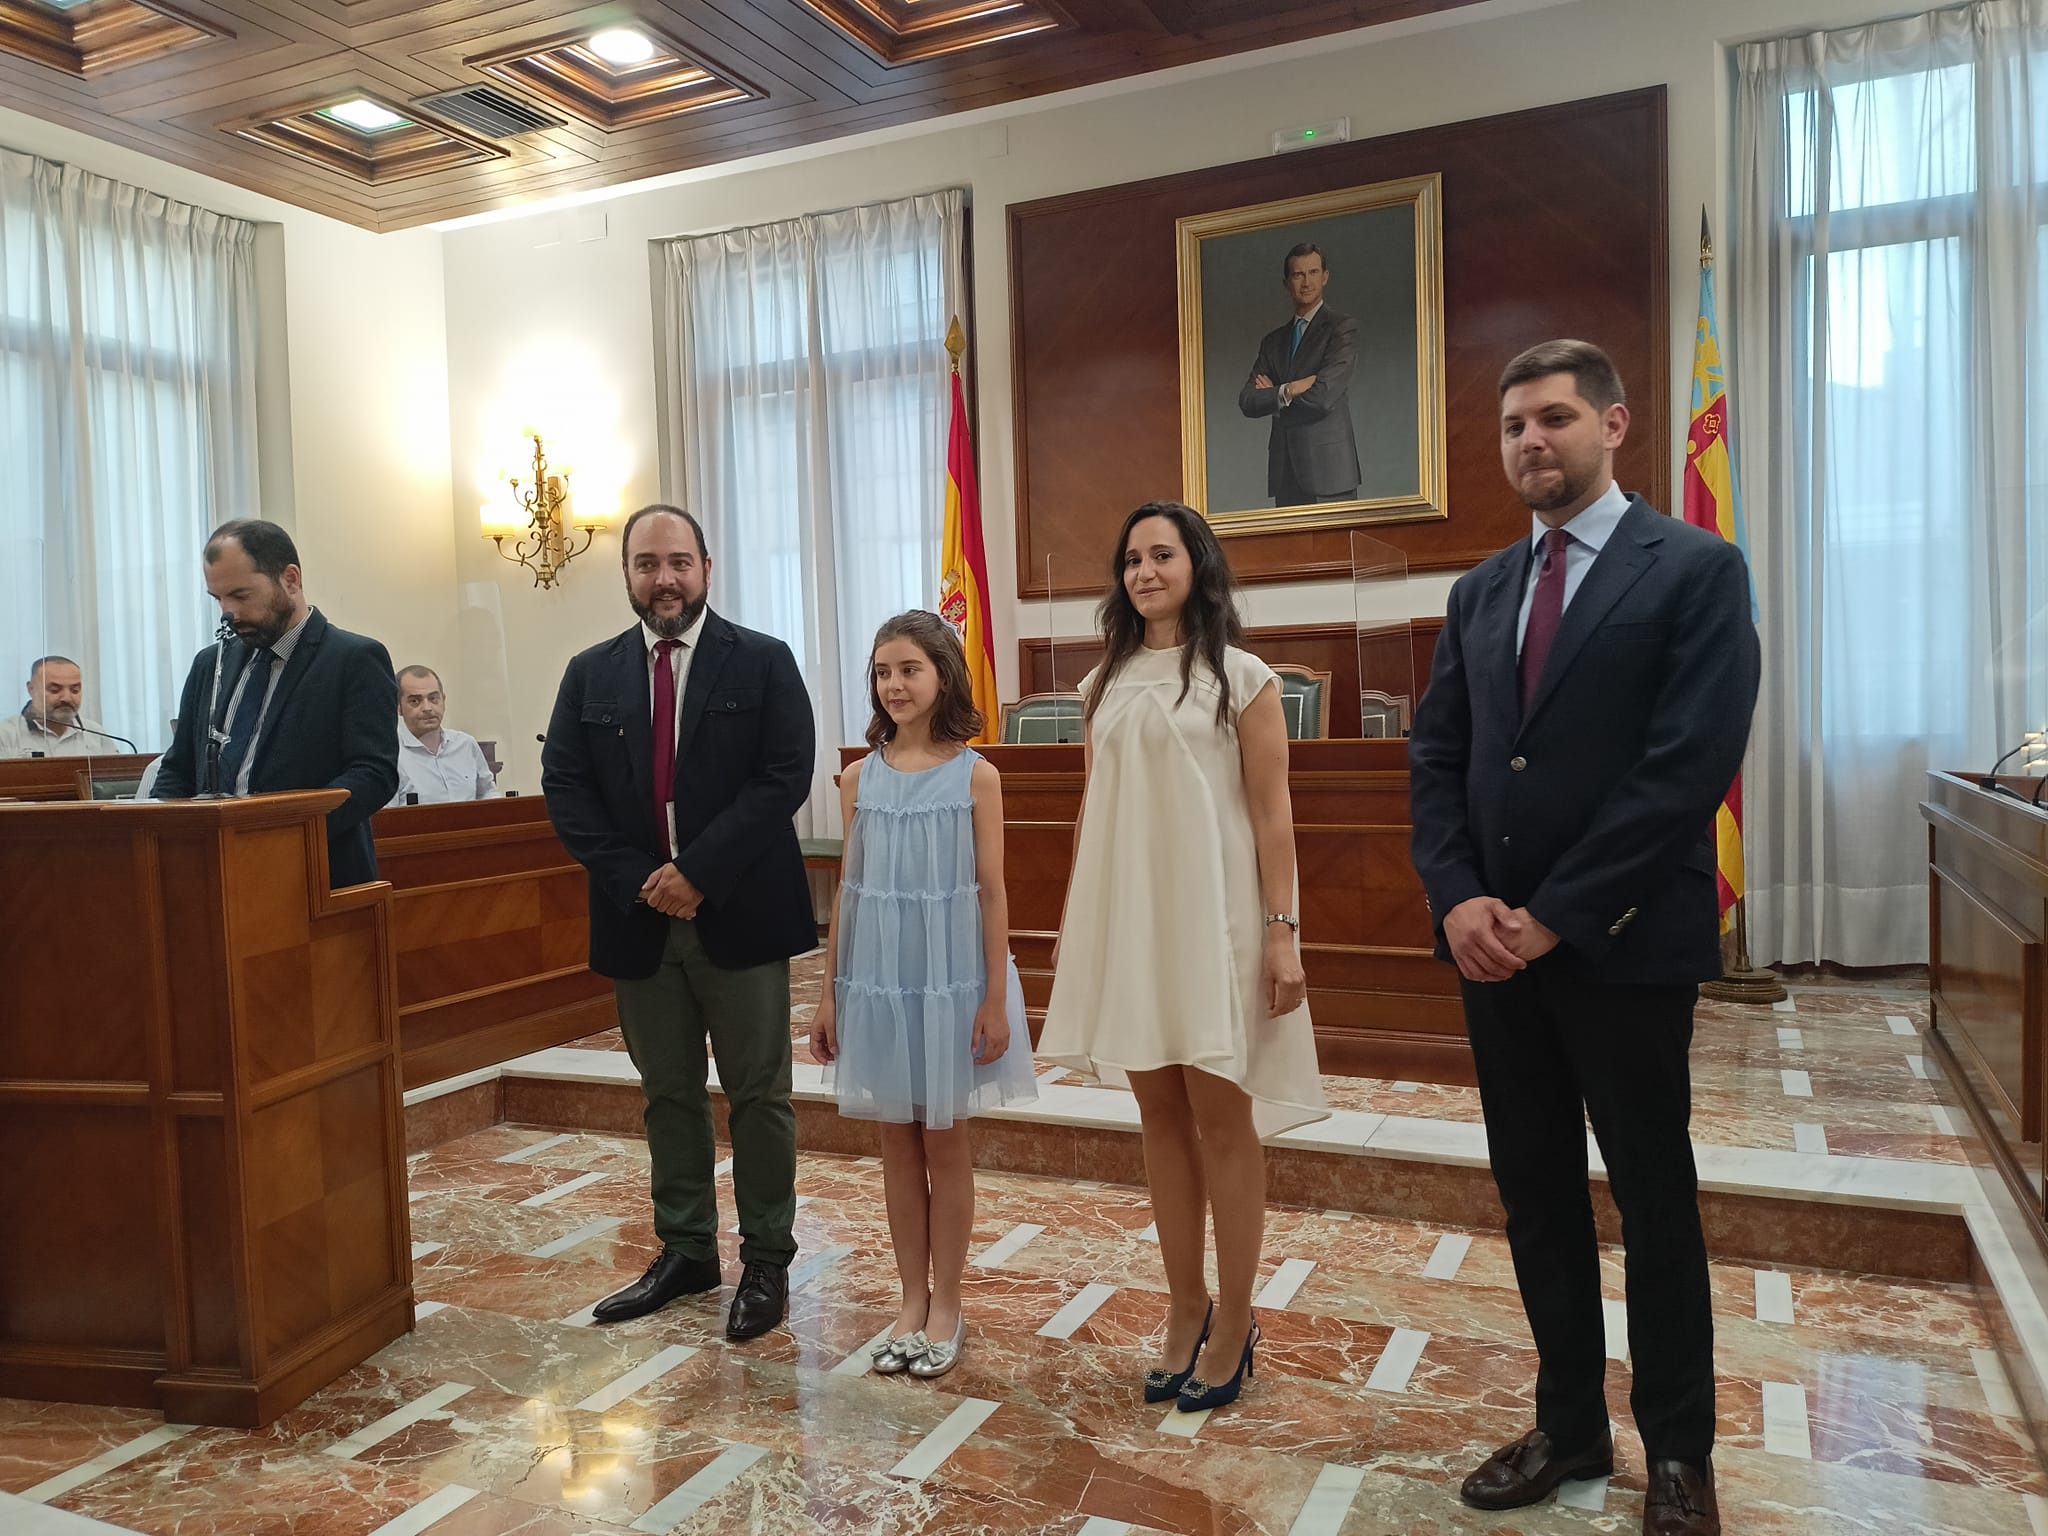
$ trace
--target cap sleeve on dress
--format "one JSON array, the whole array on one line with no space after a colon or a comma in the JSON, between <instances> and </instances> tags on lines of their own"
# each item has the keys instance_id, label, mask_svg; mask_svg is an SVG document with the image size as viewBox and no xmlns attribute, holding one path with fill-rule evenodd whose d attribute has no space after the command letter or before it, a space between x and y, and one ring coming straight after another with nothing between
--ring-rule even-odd
<instances>
[{"instance_id":1,"label":"cap sleeve on dress","mask_svg":"<svg viewBox=\"0 0 2048 1536\"><path fill-rule=\"evenodd\" d=\"M1225 667L1231 693L1231 706L1233 713L1240 714L1277 675L1263 660L1249 652L1235 647L1228 647L1225 653Z\"/></svg>"}]
</instances>

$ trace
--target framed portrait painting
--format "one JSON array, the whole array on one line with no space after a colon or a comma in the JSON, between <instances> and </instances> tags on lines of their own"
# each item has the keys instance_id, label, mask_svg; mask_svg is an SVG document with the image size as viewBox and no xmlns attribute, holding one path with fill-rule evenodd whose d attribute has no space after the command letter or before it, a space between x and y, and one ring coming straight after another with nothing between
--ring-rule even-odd
<instances>
[{"instance_id":1,"label":"framed portrait painting","mask_svg":"<svg viewBox=\"0 0 2048 1536\"><path fill-rule=\"evenodd\" d=\"M1184 496L1223 534L1296 531L1443 518L1446 474L1441 178L1433 174L1186 217L1177 220Z\"/></svg>"}]
</instances>

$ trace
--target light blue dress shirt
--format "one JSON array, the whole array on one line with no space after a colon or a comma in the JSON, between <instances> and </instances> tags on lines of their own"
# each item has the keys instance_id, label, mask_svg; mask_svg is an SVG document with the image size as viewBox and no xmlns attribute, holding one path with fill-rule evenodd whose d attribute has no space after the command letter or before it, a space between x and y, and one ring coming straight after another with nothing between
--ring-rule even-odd
<instances>
[{"instance_id":1,"label":"light blue dress shirt","mask_svg":"<svg viewBox=\"0 0 2048 1536\"><path fill-rule=\"evenodd\" d=\"M1605 493L1563 526L1567 536L1564 606L1567 610L1584 578L1629 507L1629 497L1611 480ZM1526 633L1543 558L1542 544L1549 527L1532 512L1532 550L1518 617L1517 658Z\"/></svg>"}]
</instances>

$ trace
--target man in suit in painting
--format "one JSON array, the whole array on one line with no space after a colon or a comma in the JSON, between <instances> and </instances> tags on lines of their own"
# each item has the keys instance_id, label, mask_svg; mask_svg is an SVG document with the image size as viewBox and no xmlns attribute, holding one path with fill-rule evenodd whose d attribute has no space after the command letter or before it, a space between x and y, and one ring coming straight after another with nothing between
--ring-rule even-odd
<instances>
[{"instance_id":1,"label":"man in suit in painting","mask_svg":"<svg viewBox=\"0 0 2048 1536\"><path fill-rule=\"evenodd\" d=\"M1462 1485L1465 1502L1490 1511L1536 1504L1563 1482L1612 1470L1599 1261L1584 1131L1590 1118L1624 1225L1633 1411L1649 1460L1645 1536L1718 1536L1711 1458L1716 1413L1709 1282L1689 1128L1689 1050L1699 983L1720 975L1713 820L1745 752L1761 671L1746 565L1739 549L1618 489L1612 463L1630 420L1613 362L1584 341L1535 346L1510 363L1499 384L1506 477L1533 514L1530 534L1457 581L1410 741L1413 853L1437 927L1438 955L1457 964L1494 1170L1521 1294L1539 1356L1534 1429L1484 1462Z\"/></svg>"},{"instance_id":2,"label":"man in suit in painting","mask_svg":"<svg viewBox=\"0 0 2048 1536\"><path fill-rule=\"evenodd\" d=\"M681 508L657 504L635 511L622 530L622 560L634 626L570 660L548 725L542 756L542 788L554 830L589 875L590 969L613 979L622 1032L643 1084L658 1255L640 1280L595 1305L600 1324L644 1316L678 1297L720 1287L713 1116L707 1089L707 1036L728 1108L742 1271L725 1325L728 1338L753 1339L783 1321L793 1238L795 1164L789 959L816 946L815 916L793 818L809 793L816 739L808 688L782 641L736 626L707 608L710 563L701 526Z\"/></svg>"},{"instance_id":3,"label":"man in suit in painting","mask_svg":"<svg viewBox=\"0 0 2048 1536\"><path fill-rule=\"evenodd\" d=\"M381 642L336 627L307 600L296 544L275 522L237 519L214 530L203 550L205 585L221 609L225 637L196 655L184 686L171 746L161 759L151 792L160 800L333 788L348 790L348 799L326 816L330 884L337 888L378 879L370 818L390 801L398 783L397 748L392 726L398 699L388 654Z\"/></svg>"},{"instance_id":4,"label":"man in suit in painting","mask_svg":"<svg viewBox=\"0 0 2048 1536\"><path fill-rule=\"evenodd\" d=\"M1361 478L1348 392L1356 354L1356 319L1329 309L1322 300L1330 275L1322 249L1310 242L1291 248L1283 262L1283 284L1293 304L1294 317L1262 338L1251 374L1239 392L1240 411L1247 417L1271 416L1268 449L1268 492L1281 507L1354 500Z\"/></svg>"}]
</instances>

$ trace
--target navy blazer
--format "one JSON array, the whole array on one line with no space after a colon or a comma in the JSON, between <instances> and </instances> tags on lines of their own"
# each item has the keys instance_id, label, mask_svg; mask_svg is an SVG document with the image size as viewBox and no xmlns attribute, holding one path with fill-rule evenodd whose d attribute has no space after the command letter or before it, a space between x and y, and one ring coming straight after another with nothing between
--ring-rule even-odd
<instances>
[{"instance_id":1,"label":"navy blazer","mask_svg":"<svg viewBox=\"0 0 2048 1536\"><path fill-rule=\"evenodd\" d=\"M815 755L815 728L808 689L786 644L707 612L687 677L679 714L674 796L678 852L672 861L704 898L694 923L708 957L720 967L743 968L787 958L816 948L816 919L793 817L809 795ZM644 634L638 625L571 658L560 687L542 750L542 789L554 830L589 875L590 969L614 979L645 979L659 967L669 919L637 900L646 880L668 858L666 830L657 819L653 789L652 695Z\"/></svg>"},{"instance_id":2,"label":"navy blazer","mask_svg":"<svg viewBox=\"0 0 2048 1536\"><path fill-rule=\"evenodd\" d=\"M251 794L331 788L347 789L350 798L327 816L330 883L335 889L378 879L370 818L390 801L397 788L397 687L388 653L379 641L335 627L314 608L266 706L248 779ZM216 649L210 645L195 657L184 686L172 745L163 757L154 789L157 799L181 799L209 790L203 719L222 726L237 683L249 660L250 648L237 638L225 641L218 691L213 688Z\"/></svg>"},{"instance_id":3,"label":"navy blazer","mask_svg":"<svg viewBox=\"0 0 2048 1536\"><path fill-rule=\"evenodd\" d=\"M1760 663L1746 564L1739 550L1712 533L1663 516L1638 496L1628 508L1567 607L1529 712L1521 709L1517 664L1519 610L1533 554L1526 537L1461 578L1454 587L1410 740L1413 853L1434 917L1440 958L1449 959L1441 919L1462 901L1485 894L1530 911L1597 980L1675 986L1721 975L1714 820L1743 759L1759 685Z\"/></svg>"}]
</instances>

